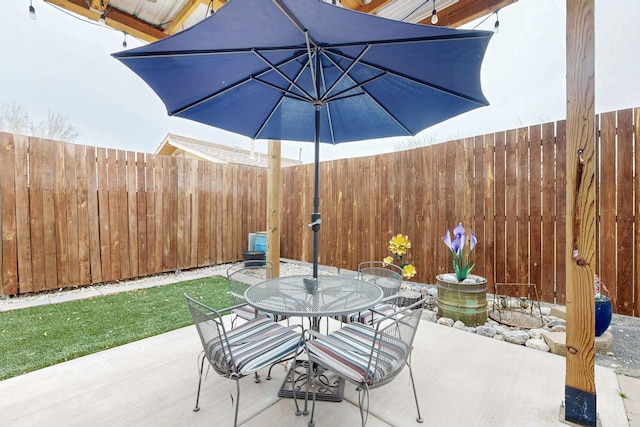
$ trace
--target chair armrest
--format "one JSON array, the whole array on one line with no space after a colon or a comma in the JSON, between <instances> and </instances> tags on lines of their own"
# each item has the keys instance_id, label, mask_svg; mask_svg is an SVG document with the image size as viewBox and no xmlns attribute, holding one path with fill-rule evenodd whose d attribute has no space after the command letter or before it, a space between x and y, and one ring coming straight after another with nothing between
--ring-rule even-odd
<instances>
[{"instance_id":1,"label":"chair armrest","mask_svg":"<svg viewBox=\"0 0 640 427\"><path fill-rule=\"evenodd\" d=\"M384 313L374 309L374 308L370 309L371 311L381 315L384 316L378 320L372 325L379 329L382 323L389 320L389 319L394 320L398 318L398 315L404 314L408 311L416 309L423 307L426 300L426 298L424 298L408 306L397 309L393 312L385 315Z\"/></svg>"}]
</instances>

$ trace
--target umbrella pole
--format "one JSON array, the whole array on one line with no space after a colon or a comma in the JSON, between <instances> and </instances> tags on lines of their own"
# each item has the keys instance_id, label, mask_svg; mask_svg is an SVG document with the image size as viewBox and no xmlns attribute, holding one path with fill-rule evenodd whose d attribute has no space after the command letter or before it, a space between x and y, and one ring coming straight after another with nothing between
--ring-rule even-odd
<instances>
[{"instance_id":1,"label":"umbrella pole","mask_svg":"<svg viewBox=\"0 0 640 427\"><path fill-rule=\"evenodd\" d=\"M321 216L319 212L319 157L320 135L320 110L323 104L319 103L315 103L315 135L314 176L314 191L313 206L314 210L311 217L311 225L313 232L313 277L318 278L318 234L321 222Z\"/></svg>"}]
</instances>

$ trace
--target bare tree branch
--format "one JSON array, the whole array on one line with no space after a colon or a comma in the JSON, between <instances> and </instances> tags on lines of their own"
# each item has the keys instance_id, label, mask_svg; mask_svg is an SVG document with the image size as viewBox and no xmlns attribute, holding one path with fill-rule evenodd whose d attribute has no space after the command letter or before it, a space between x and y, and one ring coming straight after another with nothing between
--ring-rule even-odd
<instances>
[{"instance_id":1,"label":"bare tree branch","mask_svg":"<svg viewBox=\"0 0 640 427\"><path fill-rule=\"evenodd\" d=\"M30 120L29 115L25 109L15 101L0 104L0 131L18 134L29 135L49 139L72 142L81 135L81 132L70 123L68 118L61 113L49 111L47 115L47 119L35 124Z\"/></svg>"}]
</instances>

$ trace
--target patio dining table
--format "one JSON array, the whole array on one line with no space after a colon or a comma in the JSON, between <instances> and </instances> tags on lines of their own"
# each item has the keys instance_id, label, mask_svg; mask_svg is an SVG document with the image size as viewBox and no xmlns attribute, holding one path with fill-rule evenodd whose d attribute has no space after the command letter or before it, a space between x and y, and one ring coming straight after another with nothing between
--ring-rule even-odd
<instances>
[{"instance_id":1,"label":"patio dining table","mask_svg":"<svg viewBox=\"0 0 640 427\"><path fill-rule=\"evenodd\" d=\"M245 292L244 297L247 304L259 311L290 317L311 318L311 328L318 333L321 318L338 316L363 311L372 307L383 299L383 291L378 285L354 277L338 275L321 275L317 278L305 276L289 276L270 279L251 286ZM291 368L278 393L279 397L293 397L293 386L302 394L307 382L306 361L298 361L299 363ZM344 385L344 380L327 374L319 377L321 383L316 385L321 388L316 396L317 400L338 402L342 400Z\"/></svg>"},{"instance_id":2,"label":"patio dining table","mask_svg":"<svg viewBox=\"0 0 640 427\"><path fill-rule=\"evenodd\" d=\"M312 319L312 330L319 331L320 318L337 316L362 311L372 307L383 299L383 290L375 284L354 277L339 275L321 275L317 278L305 276L292 276L278 277L261 282L250 287L245 292L244 297L247 304L257 310L289 317L306 317Z\"/></svg>"}]
</instances>

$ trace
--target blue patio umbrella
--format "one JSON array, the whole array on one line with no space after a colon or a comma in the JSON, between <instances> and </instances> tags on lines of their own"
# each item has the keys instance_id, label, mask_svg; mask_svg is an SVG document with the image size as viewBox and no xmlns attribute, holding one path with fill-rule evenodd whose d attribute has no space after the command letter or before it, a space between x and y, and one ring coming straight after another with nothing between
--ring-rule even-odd
<instances>
[{"instance_id":1,"label":"blue patio umbrella","mask_svg":"<svg viewBox=\"0 0 640 427\"><path fill-rule=\"evenodd\" d=\"M314 232L313 249L313 275L317 278L318 236L321 219L319 211L318 181L319 143L336 143L415 134L430 126L488 103L481 90L480 68L492 32L443 28L399 22L342 8L319 0L232 0L211 16L189 29L146 46L117 53L113 55L143 79L165 103L169 115L186 118L258 139L309 141L315 142L314 207L310 224Z\"/></svg>"}]
</instances>

